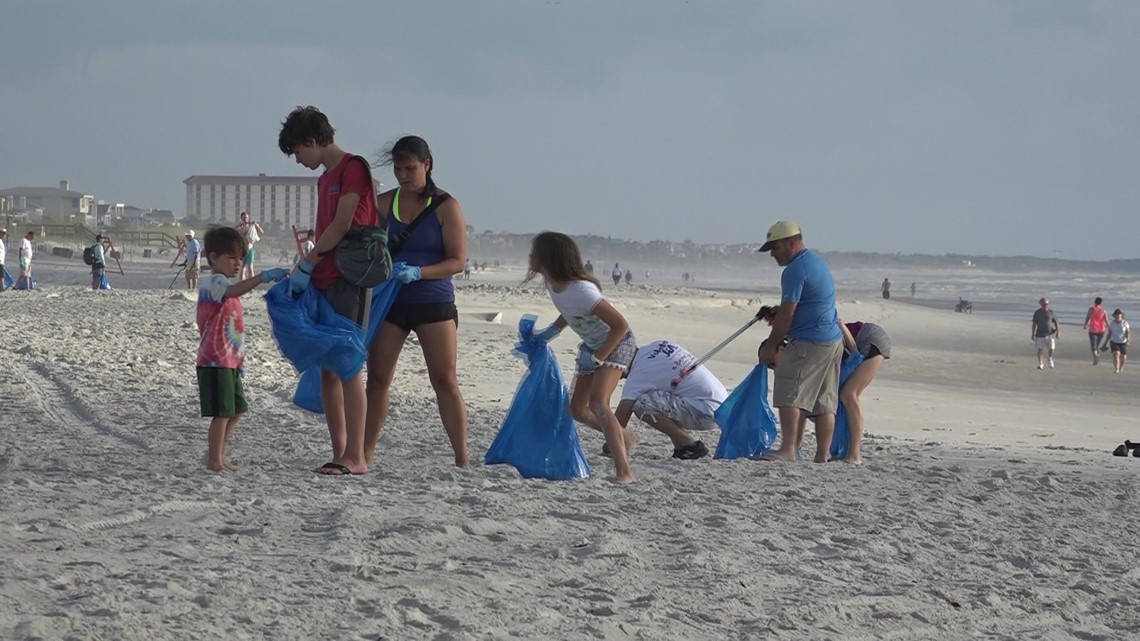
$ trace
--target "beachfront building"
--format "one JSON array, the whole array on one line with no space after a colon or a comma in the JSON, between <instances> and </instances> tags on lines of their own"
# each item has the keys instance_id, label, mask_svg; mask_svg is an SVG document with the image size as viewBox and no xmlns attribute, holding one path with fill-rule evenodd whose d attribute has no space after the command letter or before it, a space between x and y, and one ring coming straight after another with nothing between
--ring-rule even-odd
<instances>
[{"instance_id":1,"label":"beachfront building","mask_svg":"<svg viewBox=\"0 0 1140 641\"><path fill-rule=\"evenodd\" d=\"M314 228L317 209L317 177L271 176L261 173L254 176L195 175L183 180L186 187L186 218L209 222L236 224L241 212L245 211L268 231L285 234L293 224L300 229ZM383 184L374 180L377 190Z\"/></svg>"},{"instance_id":2,"label":"beachfront building","mask_svg":"<svg viewBox=\"0 0 1140 641\"><path fill-rule=\"evenodd\" d=\"M271 176L262 173L254 176L194 175L183 181L186 186L186 217L203 221L236 224L242 211L246 211L268 231L283 233L293 225L301 229L314 228L317 208L317 177Z\"/></svg>"},{"instance_id":3,"label":"beachfront building","mask_svg":"<svg viewBox=\"0 0 1140 641\"><path fill-rule=\"evenodd\" d=\"M29 214L29 221L40 217L44 223L86 223L91 215L95 198L92 194L71 190L68 180L61 180L58 187L17 187L0 190L0 197L3 197L12 212L25 212Z\"/></svg>"}]
</instances>

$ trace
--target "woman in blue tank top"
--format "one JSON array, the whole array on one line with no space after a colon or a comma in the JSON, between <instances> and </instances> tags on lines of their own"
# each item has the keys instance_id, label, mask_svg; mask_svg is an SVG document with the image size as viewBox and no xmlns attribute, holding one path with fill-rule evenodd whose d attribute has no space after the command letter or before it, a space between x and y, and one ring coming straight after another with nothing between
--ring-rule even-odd
<instances>
[{"instance_id":1,"label":"woman in blue tank top","mask_svg":"<svg viewBox=\"0 0 1140 641\"><path fill-rule=\"evenodd\" d=\"M409 333L415 330L421 346L443 424L454 451L456 466L466 467L469 462L467 447L467 413L457 378L457 332L458 320L452 276L462 272L466 256L466 222L460 205L454 197L449 197L429 212L423 213L442 192L437 189L431 176L434 163L429 146L421 137L407 136L398 140L384 155L384 164L391 164L399 187L378 196L378 208L388 214L390 246L394 246L407 228L424 215L392 257L393 262L403 262L409 267L397 275L404 284L369 349L368 365L365 452L369 467L374 462L376 444L389 412L390 390L399 356Z\"/></svg>"}]
</instances>

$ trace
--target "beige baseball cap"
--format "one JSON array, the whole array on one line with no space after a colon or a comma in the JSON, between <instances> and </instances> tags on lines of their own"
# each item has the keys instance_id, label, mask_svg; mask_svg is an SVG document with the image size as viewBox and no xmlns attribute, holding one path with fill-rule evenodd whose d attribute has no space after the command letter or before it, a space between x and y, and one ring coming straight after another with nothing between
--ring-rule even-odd
<instances>
[{"instance_id":1,"label":"beige baseball cap","mask_svg":"<svg viewBox=\"0 0 1140 641\"><path fill-rule=\"evenodd\" d=\"M801 234L800 227L795 222L789 221L779 221L770 227L767 233L766 242L756 251L761 252L766 252L771 250L773 244L777 241L793 237Z\"/></svg>"}]
</instances>

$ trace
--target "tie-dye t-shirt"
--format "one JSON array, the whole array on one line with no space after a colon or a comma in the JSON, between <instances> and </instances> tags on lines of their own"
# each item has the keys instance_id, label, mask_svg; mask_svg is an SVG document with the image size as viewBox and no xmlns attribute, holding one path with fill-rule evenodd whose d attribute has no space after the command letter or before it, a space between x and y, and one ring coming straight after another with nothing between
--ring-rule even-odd
<instances>
[{"instance_id":1,"label":"tie-dye t-shirt","mask_svg":"<svg viewBox=\"0 0 1140 641\"><path fill-rule=\"evenodd\" d=\"M244 327L243 310L239 297L225 298L225 292L233 283L222 274L214 274L209 278L203 281L200 287L197 309L197 323L201 338L196 366L235 369L242 370L244 366Z\"/></svg>"}]
</instances>

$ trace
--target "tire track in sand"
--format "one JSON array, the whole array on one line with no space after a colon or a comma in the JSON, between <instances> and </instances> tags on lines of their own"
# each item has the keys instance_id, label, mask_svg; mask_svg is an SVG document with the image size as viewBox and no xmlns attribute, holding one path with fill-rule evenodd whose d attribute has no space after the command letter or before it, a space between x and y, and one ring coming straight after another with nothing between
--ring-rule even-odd
<instances>
[{"instance_id":1,"label":"tire track in sand","mask_svg":"<svg viewBox=\"0 0 1140 641\"><path fill-rule=\"evenodd\" d=\"M151 446L147 441L137 436L120 431L101 420L94 413L82 400L78 398L72 389L62 382L42 363L31 363L26 367L17 366L26 384L25 389L30 400L37 405L50 420L64 428L79 432L91 436L104 436L113 438L123 443L142 450L150 450Z\"/></svg>"}]
</instances>

